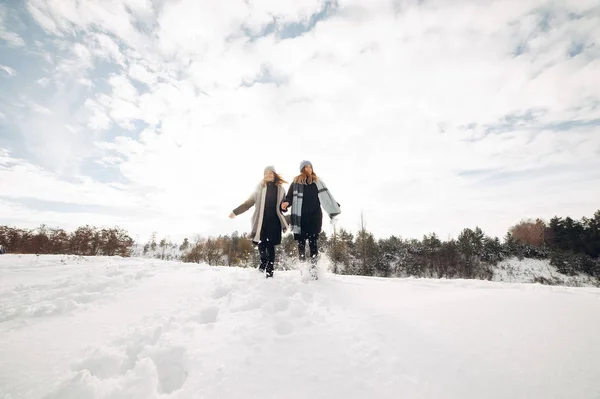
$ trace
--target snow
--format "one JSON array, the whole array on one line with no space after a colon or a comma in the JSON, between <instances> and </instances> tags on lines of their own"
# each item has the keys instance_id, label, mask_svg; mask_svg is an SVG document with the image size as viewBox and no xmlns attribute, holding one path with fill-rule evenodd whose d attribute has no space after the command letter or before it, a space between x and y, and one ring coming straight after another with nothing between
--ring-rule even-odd
<instances>
[{"instance_id":1,"label":"snow","mask_svg":"<svg viewBox=\"0 0 600 399\"><path fill-rule=\"evenodd\" d=\"M593 287L598 286L599 281L587 275L581 273L574 276L568 276L558 272L556 267L551 265L548 259L539 260L535 259L527 259L519 260L515 257L499 262L494 268L494 275L491 281L508 282L531 283L544 281L546 284L580 287Z\"/></svg>"},{"instance_id":2,"label":"snow","mask_svg":"<svg viewBox=\"0 0 600 399\"><path fill-rule=\"evenodd\" d=\"M572 287L465 280L395 279L330 275L322 271L320 281L307 281L296 271L276 271L275 278L267 280L255 270L160 261L151 259L53 256L1 255L0 266L0 398L366 398L497 398L516 397L539 398L599 398L600 388L600 288Z\"/></svg>"}]
</instances>

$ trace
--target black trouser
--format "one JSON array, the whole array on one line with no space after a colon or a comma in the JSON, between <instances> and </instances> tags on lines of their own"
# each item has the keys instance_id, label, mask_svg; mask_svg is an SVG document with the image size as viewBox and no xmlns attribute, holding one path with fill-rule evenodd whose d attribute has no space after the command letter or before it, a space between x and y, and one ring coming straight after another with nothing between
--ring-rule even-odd
<instances>
[{"instance_id":1,"label":"black trouser","mask_svg":"<svg viewBox=\"0 0 600 399\"><path fill-rule=\"evenodd\" d=\"M305 236L308 238L311 260L312 265L316 265L318 253L318 246L317 242L318 238L318 234L313 234ZM300 261L305 261L306 253L306 237L301 237L298 241L298 249L299 257Z\"/></svg>"},{"instance_id":2,"label":"black trouser","mask_svg":"<svg viewBox=\"0 0 600 399\"><path fill-rule=\"evenodd\" d=\"M259 242L258 246L260 257L261 262L259 268L268 272L266 273L272 274L273 272L275 257L275 247L271 241L266 240Z\"/></svg>"}]
</instances>

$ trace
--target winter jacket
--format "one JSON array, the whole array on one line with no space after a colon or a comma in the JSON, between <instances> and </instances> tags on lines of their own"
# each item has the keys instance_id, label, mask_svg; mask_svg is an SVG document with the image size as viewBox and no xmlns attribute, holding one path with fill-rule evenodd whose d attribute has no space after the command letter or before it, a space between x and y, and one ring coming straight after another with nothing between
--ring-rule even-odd
<instances>
[{"instance_id":1,"label":"winter jacket","mask_svg":"<svg viewBox=\"0 0 600 399\"><path fill-rule=\"evenodd\" d=\"M289 203L292 208L291 223L295 239L305 239L312 235L319 234L322 229L322 220L323 214L321 208L322 206L329 216L333 218L341 213L340 205L335 200L331 194L323 181L320 178L318 181L310 184L292 183L287 193L285 201ZM300 205L300 209L296 208Z\"/></svg>"},{"instance_id":2,"label":"winter jacket","mask_svg":"<svg viewBox=\"0 0 600 399\"><path fill-rule=\"evenodd\" d=\"M301 213L301 223L300 233L294 235L296 239L310 235L319 234L322 229L322 221L323 215L320 202L318 195L318 190L316 184L312 183L313 184L304 185L303 190L303 197ZM293 206L293 186L300 183L292 183L289 188L285 201L289 203L289 206Z\"/></svg>"},{"instance_id":3,"label":"winter jacket","mask_svg":"<svg viewBox=\"0 0 600 399\"><path fill-rule=\"evenodd\" d=\"M245 212L255 205L255 209L251 221L251 229L249 238L256 243L268 239L275 245L281 244L281 231L287 231L289 227L288 223L281 211L280 206L285 196L285 191L283 187L270 182L263 187L260 183L255 190L243 204L233 210L233 212L236 216Z\"/></svg>"}]
</instances>

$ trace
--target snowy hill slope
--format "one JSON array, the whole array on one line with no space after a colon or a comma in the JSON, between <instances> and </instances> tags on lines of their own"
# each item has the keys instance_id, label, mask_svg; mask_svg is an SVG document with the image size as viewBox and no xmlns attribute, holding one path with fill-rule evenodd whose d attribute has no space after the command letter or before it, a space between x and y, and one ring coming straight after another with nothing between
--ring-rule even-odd
<instances>
[{"instance_id":1,"label":"snowy hill slope","mask_svg":"<svg viewBox=\"0 0 600 399\"><path fill-rule=\"evenodd\" d=\"M557 268L551 265L548 259L539 260L537 259L527 259L519 260L515 257L501 261L493 267L494 273L492 281L505 282L530 283L534 283L538 282L551 285L560 285L576 287L598 287L600 282L596 278L580 273L573 276L569 276L558 272Z\"/></svg>"},{"instance_id":2,"label":"snowy hill slope","mask_svg":"<svg viewBox=\"0 0 600 399\"><path fill-rule=\"evenodd\" d=\"M254 270L136 259L0 255L0 398L452 398L600 398L600 288L577 288L462 280L386 279L325 275L317 282L304 282L296 271L276 273L275 279L266 280Z\"/></svg>"}]
</instances>

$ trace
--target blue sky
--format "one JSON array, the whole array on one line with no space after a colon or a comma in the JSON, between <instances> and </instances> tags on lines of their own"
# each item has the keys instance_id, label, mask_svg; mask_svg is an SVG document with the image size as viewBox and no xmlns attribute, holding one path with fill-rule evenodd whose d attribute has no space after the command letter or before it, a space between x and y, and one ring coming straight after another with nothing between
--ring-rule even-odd
<instances>
[{"instance_id":1,"label":"blue sky","mask_svg":"<svg viewBox=\"0 0 600 399\"><path fill-rule=\"evenodd\" d=\"M600 10L593 1L360 1L264 1L64 0L26 0L0 3L0 223L30 228L42 223L71 229L83 224L122 226L144 241L153 231L173 239L248 231L250 214L229 221L227 214L246 198L261 177L264 166L272 163L290 181L304 158L310 160L343 208L339 226L356 231L363 212L368 228L378 236L418 237L433 231L443 238L456 236L462 228L479 226L490 235L504 236L507 228L522 219L560 215L591 216L600 205Z\"/></svg>"}]
</instances>

